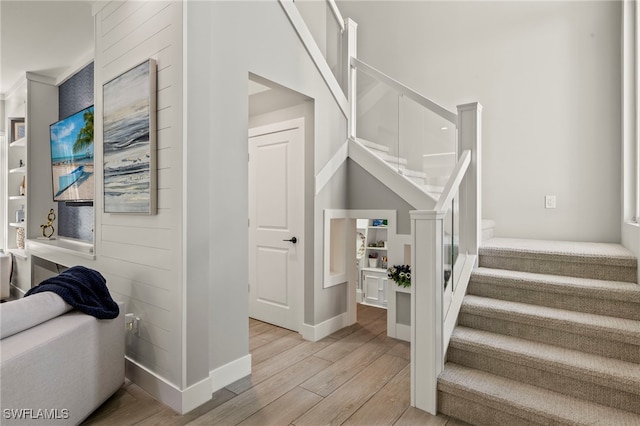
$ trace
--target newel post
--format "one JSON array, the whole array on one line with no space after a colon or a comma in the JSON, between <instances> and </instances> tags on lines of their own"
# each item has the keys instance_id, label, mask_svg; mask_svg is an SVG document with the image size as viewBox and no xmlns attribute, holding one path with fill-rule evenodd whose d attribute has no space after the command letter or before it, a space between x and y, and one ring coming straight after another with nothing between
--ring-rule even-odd
<instances>
[{"instance_id":1,"label":"newel post","mask_svg":"<svg viewBox=\"0 0 640 426\"><path fill-rule=\"evenodd\" d=\"M348 124L349 122L348 136L355 139L356 129L356 69L351 64L351 57L357 57L357 23L348 17L345 21L345 29L342 41L342 46L343 64L347 64L343 68L343 74L341 84L343 91L346 87L349 104L349 111Z\"/></svg>"},{"instance_id":2,"label":"newel post","mask_svg":"<svg viewBox=\"0 0 640 426\"><path fill-rule=\"evenodd\" d=\"M476 102L458 106L458 152L461 153L466 150L471 150L471 161L466 174L462 181L459 189L460 211L460 253L466 253L472 255L477 255L481 239L482 226L481 183L482 116L482 105Z\"/></svg>"},{"instance_id":3,"label":"newel post","mask_svg":"<svg viewBox=\"0 0 640 426\"><path fill-rule=\"evenodd\" d=\"M443 353L443 222L446 212L426 211L411 211L412 254L411 259L412 274L411 313L411 405L435 415L437 411L437 378L444 366Z\"/></svg>"}]
</instances>

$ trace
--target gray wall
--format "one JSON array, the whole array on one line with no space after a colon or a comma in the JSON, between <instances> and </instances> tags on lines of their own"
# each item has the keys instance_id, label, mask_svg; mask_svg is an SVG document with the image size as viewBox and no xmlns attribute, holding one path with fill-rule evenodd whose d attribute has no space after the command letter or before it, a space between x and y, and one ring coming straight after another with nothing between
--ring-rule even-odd
<instances>
[{"instance_id":1,"label":"gray wall","mask_svg":"<svg viewBox=\"0 0 640 426\"><path fill-rule=\"evenodd\" d=\"M621 2L595 1L567 2L486 2L411 2L339 1L338 5L344 16L353 18L358 24L358 54L360 58L446 107L455 111L456 105L474 101L483 103L483 217L496 220L496 235L550 239L620 241L620 121L620 54ZM544 195L557 195L557 209L544 209Z\"/></svg>"},{"instance_id":2,"label":"gray wall","mask_svg":"<svg viewBox=\"0 0 640 426\"><path fill-rule=\"evenodd\" d=\"M360 209L379 210L390 209L397 210L397 234L411 234L411 226L409 212L415 209L395 193L384 185L355 162L349 159L348 162L347 173L349 209Z\"/></svg>"}]
</instances>

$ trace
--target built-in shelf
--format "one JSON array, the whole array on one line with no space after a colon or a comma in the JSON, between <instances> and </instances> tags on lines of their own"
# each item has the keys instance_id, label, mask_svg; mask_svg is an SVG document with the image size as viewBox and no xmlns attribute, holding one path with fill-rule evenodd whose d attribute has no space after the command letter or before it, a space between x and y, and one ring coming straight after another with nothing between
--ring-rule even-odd
<instances>
[{"instance_id":1,"label":"built-in shelf","mask_svg":"<svg viewBox=\"0 0 640 426\"><path fill-rule=\"evenodd\" d=\"M23 249L7 249L6 251L13 254L15 256L24 260L28 259L27 258L27 255L25 250Z\"/></svg>"},{"instance_id":2,"label":"built-in shelf","mask_svg":"<svg viewBox=\"0 0 640 426\"><path fill-rule=\"evenodd\" d=\"M375 226L371 225L367 227L370 229L388 229L388 227L386 226Z\"/></svg>"},{"instance_id":3,"label":"built-in shelf","mask_svg":"<svg viewBox=\"0 0 640 426\"><path fill-rule=\"evenodd\" d=\"M12 222L14 223L9 223L9 226L16 228L24 228L25 226L25 222Z\"/></svg>"},{"instance_id":4,"label":"built-in shelf","mask_svg":"<svg viewBox=\"0 0 640 426\"><path fill-rule=\"evenodd\" d=\"M89 259L95 260L94 249L93 244L77 240L62 238L49 239L43 238L37 238L35 239L27 239L27 247L32 251L37 252L39 256L45 259L49 259L46 254L54 252L71 254Z\"/></svg>"},{"instance_id":5,"label":"built-in shelf","mask_svg":"<svg viewBox=\"0 0 640 426\"><path fill-rule=\"evenodd\" d=\"M9 173L26 173L26 167L23 166L23 167L14 168L9 170Z\"/></svg>"},{"instance_id":6,"label":"built-in shelf","mask_svg":"<svg viewBox=\"0 0 640 426\"><path fill-rule=\"evenodd\" d=\"M379 268L375 267L376 268L369 267L365 267L360 269L363 271L376 272L387 272L387 269L383 268Z\"/></svg>"},{"instance_id":7,"label":"built-in shelf","mask_svg":"<svg viewBox=\"0 0 640 426\"><path fill-rule=\"evenodd\" d=\"M11 196L10 195L9 200L26 200L26 196L22 195L17 195L19 196Z\"/></svg>"},{"instance_id":8,"label":"built-in shelf","mask_svg":"<svg viewBox=\"0 0 640 426\"><path fill-rule=\"evenodd\" d=\"M14 147L25 147L26 145L26 141L27 141L26 137L24 137L14 141L9 144L9 147L13 148Z\"/></svg>"},{"instance_id":9,"label":"built-in shelf","mask_svg":"<svg viewBox=\"0 0 640 426\"><path fill-rule=\"evenodd\" d=\"M387 247L368 247L365 249L369 250L373 250L386 251L387 249Z\"/></svg>"}]
</instances>

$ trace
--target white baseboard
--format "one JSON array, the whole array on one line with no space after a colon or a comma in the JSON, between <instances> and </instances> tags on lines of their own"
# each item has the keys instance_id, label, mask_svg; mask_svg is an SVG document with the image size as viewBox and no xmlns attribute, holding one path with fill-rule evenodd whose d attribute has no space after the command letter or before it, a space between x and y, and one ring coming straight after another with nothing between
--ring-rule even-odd
<instances>
[{"instance_id":1,"label":"white baseboard","mask_svg":"<svg viewBox=\"0 0 640 426\"><path fill-rule=\"evenodd\" d=\"M396 324L395 330L396 332L395 338L401 340L409 342L411 341L411 326L409 325L400 324Z\"/></svg>"},{"instance_id":2,"label":"white baseboard","mask_svg":"<svg viewBox=\"0 0 640 426\"><path fill-rule=\"evenodd\" d=\"M182 410L182 392L174 385L169 382L164 378L151 371L130 358L125 357L125 376L155 398L175 411L181 414L184 414Z\"/></svg>"},{"instance_id":3,"label":"white baseboard","mask_svg":"<svg viewBox=\"0 0 640 426\"><path fill-rule=\"evenodd\" d=\"M249 354L241 358L235 360L215 369L215 370L210 371L211 393L216 391L242 378L251 374L251 355Z\"/></svg>"},{"instance_id":4,"label":"white baseboard","mask_svg":"<svg viewBox=\"0 0 640 426\"><path fill-rule=\"evenodd\" d=\"M158 400L180 414L185 414L210 400L215 391L251 373L251 355L240 358L211 371L208 377L182 390L155 373L125 356L125 374L128 379L135 383Z\"/></svg>"},{"instance_id":5,"label":"white baseboard","mask_svg":"<svg viewBox=\"0 0 640 426\"><path fill-rule=\"evenodd\" d=\"M329 319L319 324L314 326L306 324L306 323L302 325L300 333L305 340L317 341L349 325L348 315L346 312L335 317Z\"/></svg>"}]
</instances>

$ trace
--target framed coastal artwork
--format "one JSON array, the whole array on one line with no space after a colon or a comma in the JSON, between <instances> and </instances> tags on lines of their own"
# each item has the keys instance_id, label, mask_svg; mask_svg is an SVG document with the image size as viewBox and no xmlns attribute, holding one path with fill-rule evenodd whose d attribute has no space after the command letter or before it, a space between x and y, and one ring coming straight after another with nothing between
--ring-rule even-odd
<instances>
[{"instance_id":1,"label":"framed coastal artwork","mask_svg":"<svg viewBox=\"0 0 640 426\"><path fill-rule=\"evenodd\" d=\"M155 214L157 209L156 126L156 62L152 59L148 59L103 85L103 115L104 209L104 213L128 213Z\"/></svg>"}]
</instances>

